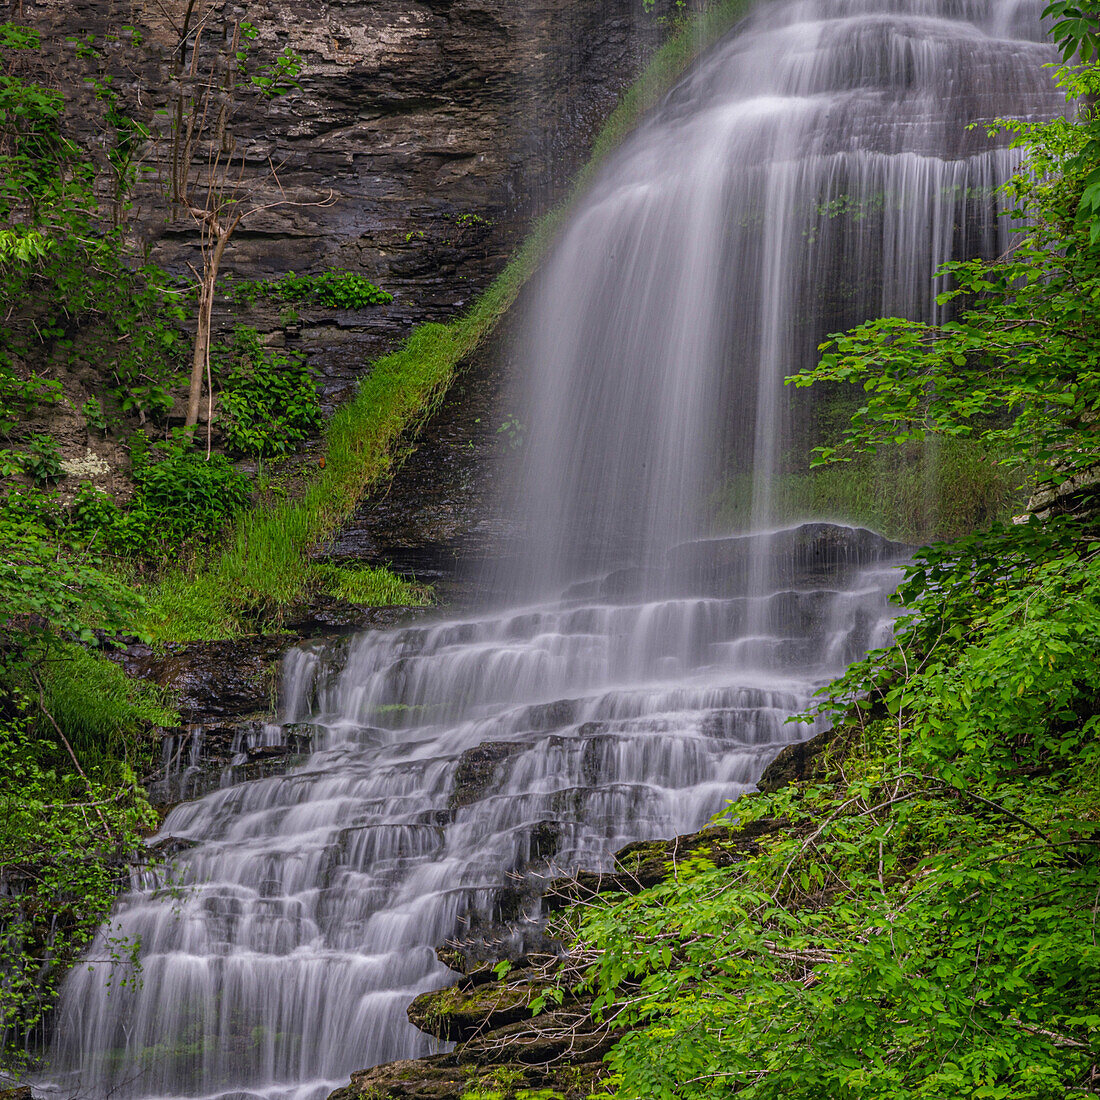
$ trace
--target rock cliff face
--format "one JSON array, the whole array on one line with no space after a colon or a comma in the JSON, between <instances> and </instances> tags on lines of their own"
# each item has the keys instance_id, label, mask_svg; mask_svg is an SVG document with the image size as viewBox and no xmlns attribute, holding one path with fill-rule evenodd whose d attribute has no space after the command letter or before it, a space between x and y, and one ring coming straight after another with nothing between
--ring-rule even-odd
<instances>
[{"instance_id":1,"label":"rock cliff face","mask_svg":"<svg viewBox=\"0 0 1100 1100\"><path fill-rule=\"evenodd\" d=\"M361 357L425 319L438 320L463 307L500 267L532 215L554 201L586 153L593 133L662 31L653 16L641 14L641 0L304 0L226 0L215 4L209 37L246 18L259 31L249 53L261 65L289 48L303 59L297 91L271 100L242 89L234 94L229 129L248 171L267 176L269 161L278 167L278 185L289 197L306 203L333 196L332 205L279 208L250 221L239 231L226 255L224 268L250 277L336 266L361 272L396 295L393 306L372 312L366 347L355 318L330 318L320 339L342 344L350 334ZM147 164L163 170L167 155L167 121L154 113L171 84L171 53L178 39L170 19L186 0L15 0L14 15L42 30L50 72L70 97L90 103L89 67L111 73L127 109L166 135L148 154ZM178 271L197 258L197 235L189 219L169 220L152 184L137 196L136 229L155 242L154 258ZM104 52L101 62L80 57L74 40L91 35ZM279 189L269 177L265 194L277 199ZM129 40L131 25L141 33L139 47Z\"/></svg>"}]
</instances>

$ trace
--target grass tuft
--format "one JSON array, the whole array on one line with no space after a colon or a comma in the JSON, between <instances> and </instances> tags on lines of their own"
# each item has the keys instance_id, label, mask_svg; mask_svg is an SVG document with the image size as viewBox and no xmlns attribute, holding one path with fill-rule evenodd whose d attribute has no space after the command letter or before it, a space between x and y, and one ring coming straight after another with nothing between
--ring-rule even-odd
<instances>
[{"instance_id":1,"label":"grass tuft","mask_svg":"<svg viewBox=\"0 0 1100 1100\"><path fill-rule=\"evenodd\" d=\"M175 726L181 721L166 692L155 685L128 678L120 666L99 653L74 644L67 644L59 647L43 665L41 675L46 710L66 733L78 757L86 768L113 771L118 760L128 761L135 768L146 764L152 759L152 744L144 735L149 726ZM52 737L48 728L43 736Z\"/></svg>"},{"instance_id":2,"label":"grass tuft","mask_svg":"<svg viewBox=\"0 0 1100 1100\"><path fill-rule=\"evenodd\" d=\"M358 566L318 565L311 570L312 577L323 586L325 591L342 600L366 606L427 606L431 603L432 591L428 586L412 583L396 575L388 569Z\"/></svg>"}]
</instances>

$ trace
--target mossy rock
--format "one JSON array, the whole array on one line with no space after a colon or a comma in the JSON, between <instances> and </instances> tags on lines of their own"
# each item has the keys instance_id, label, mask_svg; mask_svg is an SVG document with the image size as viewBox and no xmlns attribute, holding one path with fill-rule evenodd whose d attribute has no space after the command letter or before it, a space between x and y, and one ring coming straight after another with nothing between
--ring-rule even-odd
<instances>
[{"instance_id":1,"label":"mossy rock","mask_svg":"<svg viewBox=\"0 0 1100 1100\"><path fill-rule=\"evenodd\" d=\"M460 1100L469 1085L469 1075L447 1054L427 1058L394 1062L378 1066L353 1075L350 1084L330 1095L329 1100Z\"/></svg>"},{"instance_id":2,"label":"mossy rock","mask_svg":"<svg viewBox=\"0 0 1100 1100\"><path fill-rule=\"evenodd\" d=\"M768 818L741 827L715 826L669 840L641 841L626 846L617 853L615 870L607 873L581 872L572 877L556 880L550 887L545 898L547 909L557 910L579 902L589 901L602 893L614 892L636 894L665 880L671 873L671 867L702 857L718 867L730 866L757 852L756 839L782 828L783 822Z\"/></svg>"},{"instance_id":3,"label":"mossy rock","mask_svg":"<svg viewBox=\"0 0 1100 1100\"><path fill-rule=\"evenodd\" d=\"M509 979L474 985L466 984L423 994L416 998L407 1010L410 1021L422 1031L445 1040L460 1042L510 1024L531 1019L531 1003L552 984L549 980L522 973L511 975Z\"/></svg>"},{"instance_id":4,"label":"mossy rock","mask_svg":"<svg viewBox=\"0 0 1100 1100\"><path fill-rule=\"evenodd\" d=\"M838 736L834 728L822 732L809 740L786 746L767 767L757 783L758 789L763 793L771 793L793 782L799 782L826 778L828 774L826 751Z\"/></svg>"}]
</instances>

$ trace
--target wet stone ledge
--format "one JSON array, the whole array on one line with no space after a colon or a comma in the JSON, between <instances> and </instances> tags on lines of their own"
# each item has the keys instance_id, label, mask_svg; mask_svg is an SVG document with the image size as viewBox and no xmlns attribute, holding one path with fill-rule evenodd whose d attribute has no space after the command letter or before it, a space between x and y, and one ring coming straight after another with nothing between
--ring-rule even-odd
<instances>
[{"instance_id":1,"label":"wet stone ledge","mask_svg":"<svg viewBox=\"0 0 1100 1100\"><path fill-rule=\"evenodd\" d=\"M598 1021L592 1017L592 998L566 993L560 1005L549 1002L535 1015L531 1006L549 987L574 985L578 976L568 972L569 958L559 953L533 953L516 958L501 977L490 961L472 963L459 945L451 944L438 950L445 964L465 971L454 987L422 994L409 1006L408 1017L415 1026L440 1040L457 1044L451 1051L421 1059L388 1063L353 1074L349 1085L333 1093L328 1100L458 1100L474 1090L495 1093L508 1100L524 1090L542 1091L556 1100L585 1100L606 1072L605 1057L622 1033L613 1016ZM602 876L584 873L551 882L545 900L550 911L589 900L606 891L636 893L669 877L679 864L704 857L721 866L731 866L755 852L759 838L783 828L784 822L771 818L741 829L719 826L669 840L647 841L629 845L617 852L614 870ZM777 786L784 781L776 772Z\"/></svg>"},{"instance_id":2,"label":"wet stone ledge","mask_svg":"<svg viewBox=\"0 0 1100 1100\"><path fill-rule=\"evenodd\" d=\"M300 609L287 623L287 632L231 640L155 646L135 642L115 656L129 676L155 684L169 692L179 711L181 726L153 730L152 735L160 741L159 764L145 780L152 803L162 810L226 786L284 773L302 762L315 745L316 728L307 721L278 722L281 666L287 651L305 645L315 652L321 679L342 667L347 637L362 629L386 629L425 614L427 609L398 607L369 608L328 600Z\"/></svg>"}]
</instances>

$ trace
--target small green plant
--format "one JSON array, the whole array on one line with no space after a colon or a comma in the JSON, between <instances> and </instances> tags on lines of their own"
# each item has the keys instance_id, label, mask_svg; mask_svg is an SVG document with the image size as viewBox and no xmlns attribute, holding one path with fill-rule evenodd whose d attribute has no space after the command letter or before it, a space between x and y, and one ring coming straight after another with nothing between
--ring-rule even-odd
<instances>
[{"instance_id":1,"label":"small green plant","mask_svg":"<svg viewBox=\"0 0 1100 1100\"><path fill-rule=\"evenodd\" d=\"M93 429L105 433L107 429L107 423L102 405L98 399L93 396L83 403L81 409L86 421L89 431Z\"/></svg>"},{"instance_id":2,"label":"small green plant","mask_svg":"<svg viewBox=\"0 0 1100 1100\"><path fill-rule=\"evenodd\" d=\"M347 271L327 271L317 275L301 275L291 272L272 280L238 282L232 286L231 296L235 301L250 304L261 298L316 307L340 309L360 309L368 306L388 304L393 301L393 296L380 288L361 275Z\"/></svg>"},{"instance_id":3,"label":"small green plant","mask_svg":"<svg viewBox=\"0 0 1100 1100\"><path fill-rule=\"evenodd\" d=\"M497 1066L488 1073L477 1077L462 1093L461 1100L505 1100L509 1097L519 1095L515 1090L516 1085L522 1083L524 1079L522 1071L511 1069L505 1066Z\"/></svg>"},{"instance_id":4,"label":"small green plant","mask_svg":"<svg viewBox=\"0 0 1100 1100\"><path fill-rule=\"evenodd\" d=\"M465 213L458 215L455 219L455 224L461 229L483 227L488 227L492 225L491 221L476 213Z\"/></svg>"},{"instance_id":5,"label":"small green plant","mask_svg":"<svg viewBox=\"0 0 1100 1100\"><path fill-rule=\"evenodd\" d=\"M313 374L301 355L264 347L255 329L238 325L230 341L215 349L215 359L225 379L225 388L221 397L222 429L228 448L235 452L263 457L290 452L316 430L321 421L321 411Z\"/></svg>"},{"instance_id":6,"label":"small green plant","mask_svg":"<svg viewBox=\"0 0 1100 1100\"><path fill-rule=\"evenodd\" d=\"M272 63L254 72L249 69L248 56L252 45L259 37L259 30L251 21L240 22L235 57L238 74L248 79L250 85L266 99L276 98L300 87L297 78L303 66L302 57L290 48L285 49Z\"/></svg>"},{"instance_id":7,"label":"small green plant","mask_svg":"<svg viewBox=\"0 0 1100 1100\"><path fill-rule=\"evenodd\" d=\"M497 434L504 436L510 449L515 449L522 446L525 439L526 427L523 423L515 414L507 413L504 420L497 430Z\"/></svg>"},{"instance_id":8,"label":"small green plant","mask_svg":"<svg viewBox=\"0 0 1100 1100\"><path fill-rule=\"evenodd\" d=\"M61 453L56 443L49 436L37 435L30 442L28 451L22 455L22 465L25 473L38 485L48 485L61 479L64 475L61 465Z\"/></svg>"},{"instance_id":9,"label":"small green plant","mask_svg":"<svg viewBox=\"0 0 1100 1100\"><path fill-rule=\"evenodd\" d=\"M61 398L62 390L60 382L40 378L34 375L27 379L20 378L4 360L2 354L2 345L0 345L0 433L7 434L19 426L22 420L41 407L55 405Z\"/></svg>"}]
</instances>

